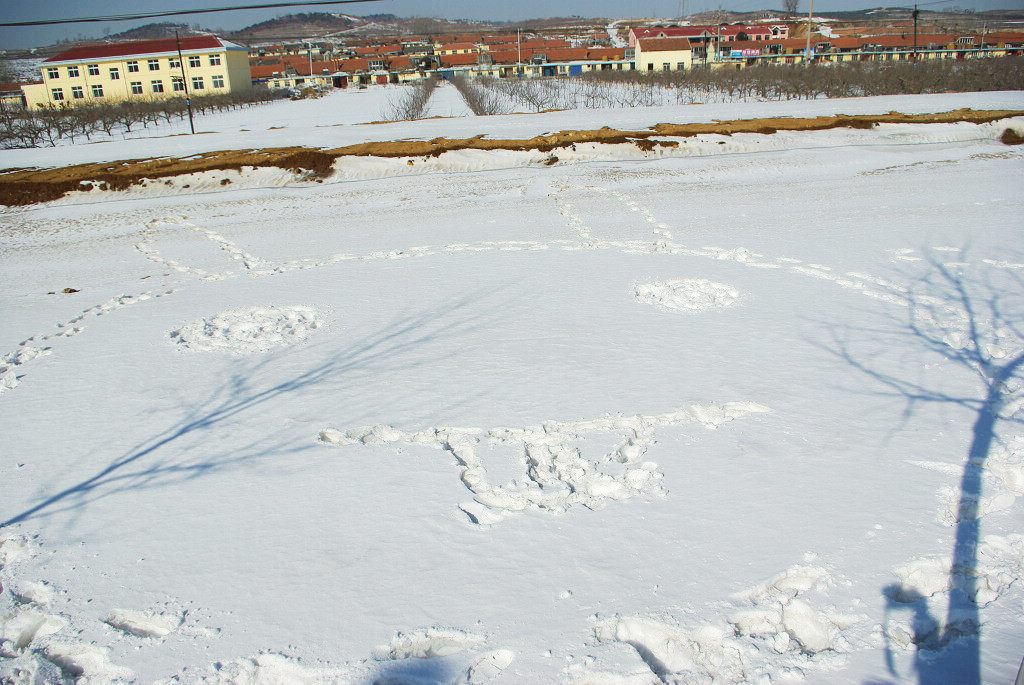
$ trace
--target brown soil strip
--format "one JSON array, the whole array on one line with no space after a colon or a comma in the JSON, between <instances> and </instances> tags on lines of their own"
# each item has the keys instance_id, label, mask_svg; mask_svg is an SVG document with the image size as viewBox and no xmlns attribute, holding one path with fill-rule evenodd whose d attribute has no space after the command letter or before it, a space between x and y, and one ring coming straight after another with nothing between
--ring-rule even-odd
<instances>
[{"instance_id":1,"label":"brown soil strip","mask_svg":"<svg viewBox=\"0 0 1024 685\"><path fill-rule=\"evenodd\" d=\"M883 115L834 116L810 118L772 118L726 121L698 124L659 124L646 131L620 131L606 127L597 130L565 131L529 139L488 139L482 135L460 139L438 138L427 141L368 142L339 148L322 150L298 147L219 151L182 158L149 159L87 164L48 169L11 169L0 172L0 204L11 206L26 205L58 199L68 192L97 186L105 190L117 190L163 178L213 170L239 170L245 167L276 167L314 178L329 177L336 158L347 156L408 157L435 157L449 151L468 149L487 150L533 150L548 152L582 143L632 143L647 151L659 146L676 146L677 142L654 140L656 136L689 137L705 134L761 133L770 134L780 131L812 131L846 127L867 129L881 123L941 123L968 122L979 124L1024 115L1024 111L979 111L964 109L951 112L921 115L907 115L895 112ZM1002 139L1009 144L1020 139L1012 131Z\"/></svg>"}]
</instances>

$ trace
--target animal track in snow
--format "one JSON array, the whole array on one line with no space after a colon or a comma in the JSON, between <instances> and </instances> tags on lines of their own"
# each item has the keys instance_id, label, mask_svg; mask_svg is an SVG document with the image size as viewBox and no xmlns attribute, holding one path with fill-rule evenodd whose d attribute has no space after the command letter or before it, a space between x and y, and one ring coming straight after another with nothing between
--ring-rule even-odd
<instances>
[{"instance_id":1,"label":"animal track in snow","mask_svg":"<svg viewBox=\"0 0 1024 685\"><path fill-rule=\"evenodd\" d=\"M170 333L170 338L184 349L195 351L225 351L237 354L250 354L265 351L274 347L301 342L324 323L322 318L313 308L301 306L285 307L257 307L246 310L229 311L195 322Z\"/></svg>"},{"instance_id":2,"label":"animal track in snow","mask_svg":"<svg viewBox=\"0 0 1024 685\"><path fill-rule=\"evenodd\" d=\"M652 305L670 311L697 312L731 307L740 300L740 292L732 286L703 279L688 279L686 280L672 280L638 285L634 287L634 294L639 302Z\"/></svg>"},{"instance_id":3,"label":"animal track in snow","mask_svg":"<svg viewBox=\"0 0 1024 685\"><path fill-rule=\"evenodd\" d=\"M537 509L560 514L578 505L593 509L605 506L610 501L621 501L643 494L664 495L657 463L641 460L653 443L656 428L694 422L713 428L749 414L771 411L762 405L741 402L721 405L691 405L671 413L656 415L614 416L568 423L554 422L523 428L431 428L410 434L388 426L361 427L348 430L324 429L317 438L324 444L339 446L358 444L420 444L443 450L454 456L461 469L460 480L474 496L473 500L458 507L477 525L492 525L515 513L528 509ZM525 478L500 485L488 483L486 466L477 451L482 437L492 445L518 445L521 450ZM623 439L610 454L587 458L576 445L587 433L619 433Z\"/></svg>"}]
</instances>

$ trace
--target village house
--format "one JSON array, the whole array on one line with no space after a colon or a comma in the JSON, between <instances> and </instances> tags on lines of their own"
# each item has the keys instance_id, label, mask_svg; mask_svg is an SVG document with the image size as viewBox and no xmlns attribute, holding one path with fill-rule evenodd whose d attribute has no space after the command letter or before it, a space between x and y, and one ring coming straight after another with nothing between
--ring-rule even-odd
<instances>
[{"instance_id":1,"label":"village house","mask_svg":"<svg viewBox=\"0 0 1024 685\"><path fill-rule=\"evenodd\" d=\"M44 61L41 66L42 82L22 86L27 108L32 109L114 103L129 100L158 100L187 94L197 96L251 91L252 86L247 49L212 35L182 37L179 44L174 38L76 47L58 54Z\"/></svg>"}]
</instances>

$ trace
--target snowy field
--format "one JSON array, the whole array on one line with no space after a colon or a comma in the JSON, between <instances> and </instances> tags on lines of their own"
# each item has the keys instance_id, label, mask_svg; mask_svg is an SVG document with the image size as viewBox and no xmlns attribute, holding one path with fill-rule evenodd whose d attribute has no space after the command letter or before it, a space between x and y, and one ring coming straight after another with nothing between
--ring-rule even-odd
<instances>
[{"instance_id":1,"label":"snowy field","mask_svg":"<svg viewBox=\"0 0 1024 685\"><path fill-rule=\"evenodd\" d=\"M989 124L882 125L874 129L700 137L647 153L626 145L542 153L449 153L430 160L341 160L323 183L251 174L112 192L85 191L45 205L0 210L0 682L165 683L560 683L606 685L661 683L918 683L1013 682L1024 650L1024 148L998 141L1008 126L1024 134L1024 118ZM429 111L452 118L362 127L379 112L366 91L200 119L204 133L0 153L1 168L295 144L335 146L366 140L531 136L553 131L753 117L1024 108L1024 93L997 93L471 117L444 87Z\"/></svg>"}]
</instances>

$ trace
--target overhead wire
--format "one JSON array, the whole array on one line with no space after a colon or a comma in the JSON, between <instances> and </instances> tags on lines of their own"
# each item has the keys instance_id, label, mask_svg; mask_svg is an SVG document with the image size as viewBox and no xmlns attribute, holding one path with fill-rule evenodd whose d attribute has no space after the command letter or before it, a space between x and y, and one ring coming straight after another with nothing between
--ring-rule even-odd
<instances>
[{"instance_id":1,"label":"overhead wire","mask_svg":"<svg viewBox=\"0 0 1024 685\"><path fill-rule=\"evenodd\" d=\"M0 22L0 27L24 27L76 23L109 22L124 21L186 15L257 9L267 9L287 7L351 4L384 1L382 0L309 0L304 2L280 2L213 8L205 8L186 10L171 10L167 11L66 19L54 19L13 22Z\"/></svg>"}]
</instances>

